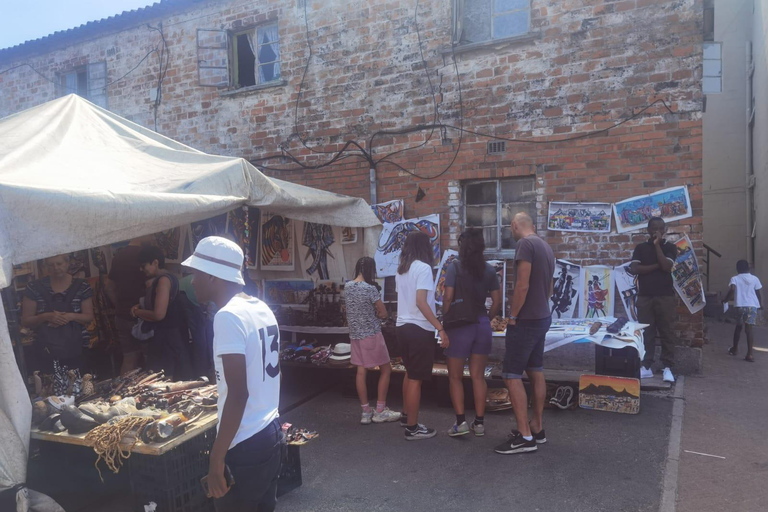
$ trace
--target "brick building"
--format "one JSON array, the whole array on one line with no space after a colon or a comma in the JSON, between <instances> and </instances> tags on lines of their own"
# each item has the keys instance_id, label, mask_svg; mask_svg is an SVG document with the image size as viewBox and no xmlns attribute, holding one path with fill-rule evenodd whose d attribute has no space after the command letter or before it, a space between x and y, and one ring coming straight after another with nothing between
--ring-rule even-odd
<instances>
[{"instance_id":1,"label":"brick building","mask_svg":"<svg viewBox=\"0 0 768 512\"><path fill-rule=\"evenodd\" d=\"M511 257L513 249L505 206L537 214L539 229L560 257L581 264L619 264L629 260L634 245L644 239L642 232L596 235L546 232L546 212L548 201L615 201L671 186L688 185L695 216L670 225L670 232L688 234L699 252L702 240L702 0L325 0L165 0L160 3L0 51L0 117L73 91L127 118L198 149L215 154L241 156L283 179L377 201L404 198L408 217L440 213L444 248L452 245L464 225L483 226L494 256ZM703 342L702 315L690 315L680 303L678 329L683 345L696 347ZM331 164L325 166L348 141L356 141ZM419 186L427 195L416 201Z\"/></svg>"}]
</instances>

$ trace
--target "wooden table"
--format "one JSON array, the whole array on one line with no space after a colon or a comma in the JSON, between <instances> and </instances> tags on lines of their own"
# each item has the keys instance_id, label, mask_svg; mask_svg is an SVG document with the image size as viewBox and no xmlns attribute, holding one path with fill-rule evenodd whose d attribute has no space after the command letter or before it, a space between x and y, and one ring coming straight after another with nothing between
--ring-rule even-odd
<instances>
[{"instance_id":1,"label":"wooden table","mask_svg":"<svg viewBox=\"0 0 768 512\"><path fill-rule=\"evenodd\" d=\"M174 437L163 443L154 443L148 444L138 441L134 447L132 453L157 456L162 455L184 443L186 441L212 428L217 424L217 415L215 411L203 416L188 426L183 434ZM66 432L57 433L49 432L42 432L33 427L30 433L31 439L81 446L88 446L85 441L86 434L73 435Z\"/></svg>"}]
</instances>

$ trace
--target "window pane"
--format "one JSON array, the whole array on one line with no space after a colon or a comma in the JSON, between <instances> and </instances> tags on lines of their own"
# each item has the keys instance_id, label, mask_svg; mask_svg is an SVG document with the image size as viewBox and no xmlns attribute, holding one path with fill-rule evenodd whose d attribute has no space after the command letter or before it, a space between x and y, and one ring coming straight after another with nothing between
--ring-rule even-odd
<instances>
[{"instance_id":1,"label":"window pane","mask_svg":"<svg viewBox=\"0 0 768 512\"><path fill-rule=\"evenodd\" d=\"M530 201L526 202L516 202L504 204L502 206L502 211L507 210L508 212L508 221L501 223L504 225L510 225L512 219L517 213L522 212L528 213L531 217L535 225L536 222L536 206L535 201Z\"/></svg>"},{"instance_id":2,"label":"window pane","mask_svg":"<svg viewBox=\"0 0 768 512\"><path fill-rule=\"evenodd\" d=\"M721 60L703 60L703 75L710 77L717 77L721 76Z\"/></svg>"},{"instance_id":3,"label":"window pane","mask_svg":"<svg viewBox=\"0 0 768 512\"><path fill-rule=\"evenodd\" d=\"M496 189L497 185L496 182L482 182L484 183L479 183L467 185L466 190L466 204L470 205L485 204L496 204L497 200L496 193Z\"/></svg>"},{"instance_id":4,"label":"window pane","mask_svg":"<svg viewBox=\"0 0 768 512\"><path fill-rule=\"evenodd\" d=\"M720 43L703 43L703 59L721 59L721 52L720 54L721 47Z\"/></svg>"},{"instance_id":5,"label":"window pane","mask_svg":"<svg viewBox=\"0 0 768 512\"><path fill-rule=\"evenodd\" d=\"M467 206L466 211L466 221L468 227L495 226L497 225L497 221L496 206Z\"/></svg>"},{"instance_id":6,"label":"window pane","mask_svg":"<svg viewBox=\"0 0 768 512\"><path fill-rule=\"evenodd\" d=\"M524 34L528 32L528 27L529 11L518 11L512 13L494 16L493 25L493 39L500 39Z\"/></svg>"},{"instance_id":7,"label":"window pane","mask_svg":"<svg viewBox=\"0 0 768 512\"><path fill-rule=\"evenodd\" d=\"M530 0L495 0L494 13L501 13L507 11L521 9L527 9L530 5Z\"/></svg>"},{"instance_id":8,"label":"window pane","mask_svg":"<svg viewBox=\"0 0 768 512\"><path fill-rule=\"evenodd\" d=\"M495 226L491 228L487 228L483 230L484 239L485 241L486 249L495 250L498 246L498 230Z\"/></svg>"},{"instance_id":9,"label":"window pane","mask_svg":"<svg viewBox=\"0 0 768 512\"><path fill-rule=\"evenodd\" d=\"M462 41L469 42L483 42L491 39L491 30L492 0L474 0L465 2L465 10L463 22L463 28Z\"/></svg>"},{"instance_id":10,"label":"window pane","mask_svg":"<svg viewBox=\"0 0 768 512\"><path fill-rule=\"evenodd\" d=\"M702 82L702 89L704 93L721 93L721 81L720 77L703 77Z\"/></svg>"},{"instance_id":11,"label":"window pane","mask_svg":"<svg viewBox=\"0 0 768 512\"><path fill-rule=\"evenodd\" d=\"M275 63L268 64L259 66L262 74L260 75L263 81L264 82L268 82L276 79L275 72Z\"/></svg>"},{"instance_id":12,"label":"window pane","mask_svg":"<svg viewBox=\"0 0 768 512\"><path fill-rule=\"evenodd\" d=\"M505 180L501 181L501 201L506 203L524 200L526 201L535 200L534 179L514 179L512 180Z\"/></svg>"},{"instance_id":13,"label":"window pane","mask_svg":"<svg viewBox=\"0 0 768 512\"><path fill-rule=\"evenodd\" d=\"M516 243L512 234L511 227L506 227L502 229L501 236L502 241L501 245L501 249L516 249Z\"/></svg>"}]
</instances>

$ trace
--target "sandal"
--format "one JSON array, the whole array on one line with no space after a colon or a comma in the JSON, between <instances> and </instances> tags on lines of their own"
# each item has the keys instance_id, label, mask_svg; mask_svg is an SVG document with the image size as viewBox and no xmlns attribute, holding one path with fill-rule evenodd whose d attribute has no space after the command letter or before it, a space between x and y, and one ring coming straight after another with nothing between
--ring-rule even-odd
<instances>
[{"instance_id":1,"label":"sandal","mask_svg":"<svg viewBox=\"0 0 768 512\"><path fill-rule=\"evenodd\" d=\"M755 362L754 357L751 355L749 355L745 357L745 361L750 362Z\"/></svg>"},{"instance_id":2,"label":"sandal","mask_svg":"<svg viewBox=\"0 0 768 512\"><path fill-rule=\"evenodd\" d=\"M733 356L737 355L737 351L732 347L728 349L728 354Z\"/></svg>"}]
</instances>

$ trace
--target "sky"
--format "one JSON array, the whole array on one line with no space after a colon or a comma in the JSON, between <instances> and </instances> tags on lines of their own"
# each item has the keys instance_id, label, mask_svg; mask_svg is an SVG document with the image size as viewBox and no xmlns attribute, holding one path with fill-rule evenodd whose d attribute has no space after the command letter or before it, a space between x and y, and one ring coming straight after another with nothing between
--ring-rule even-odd
<instances>
[{"instance_id":1,"label":"sky","mask_svg":"<svg viewBox=\"0 0 768 512\"><path fill-rule=\"evenodd\" d=\"M132 10L150 5L155 2L151 0L0 0L0 48L6 48L48 35L56 31L70 29L89 22L115 15L127 10Z\"/></svg>"}]
</instances>

